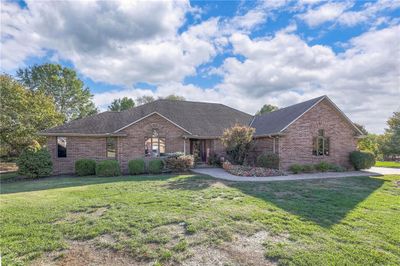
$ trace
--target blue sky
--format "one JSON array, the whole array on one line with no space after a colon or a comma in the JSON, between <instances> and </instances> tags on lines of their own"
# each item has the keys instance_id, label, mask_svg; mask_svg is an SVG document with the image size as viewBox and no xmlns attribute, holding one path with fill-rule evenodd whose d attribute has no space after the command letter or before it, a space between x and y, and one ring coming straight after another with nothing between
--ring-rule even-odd
<instances>
[{"instance_id":1,"label":"blue sky","mask_svg":"<svg viewBox=\"0 0 400 266\"><path fill-rule=\"evenodd\" d=\"M364 124L372 132L382 132L387 118L395 111L399 110L400 90L399 80L400 0L361 1L275 0L270 1L218 1L136 2L118 1L100 2L2 1L1 37L1 71L14 75L18 68L49 62L57 63L74 68L93 94L95 103L103 111L114 98L126 96L134 98L144 95L160 97L170 94L182 95L189 100L220 102L253 114L266 102L283 107L326 93L353 121Z\"/></svg>"}]
</instances>

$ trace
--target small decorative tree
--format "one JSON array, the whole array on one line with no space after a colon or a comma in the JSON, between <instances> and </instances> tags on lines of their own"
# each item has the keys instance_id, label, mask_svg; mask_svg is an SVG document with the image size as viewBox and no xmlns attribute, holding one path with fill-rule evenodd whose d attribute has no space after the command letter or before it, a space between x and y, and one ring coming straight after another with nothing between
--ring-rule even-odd
<instances>
[{"instance_id":1,"label":"small decorative tree","mask_svg":"<svg viewBox=\"0 0 400 266\"><path fill-rule=\"evenodd\" d=\"M248 155L252 145L253 135L256 129L250 127L237 124L232 127L225 130L221 138L221 140L226 149L226 152L228 156L233 163L242 165L245 161Z\"/></svg>"}]
</instances>

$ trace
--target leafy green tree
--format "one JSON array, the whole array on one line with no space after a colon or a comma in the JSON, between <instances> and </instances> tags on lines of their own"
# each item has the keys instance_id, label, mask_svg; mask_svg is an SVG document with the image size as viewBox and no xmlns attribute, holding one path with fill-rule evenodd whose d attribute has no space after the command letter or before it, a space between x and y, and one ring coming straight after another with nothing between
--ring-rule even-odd
<instances>
[{"instance_id":1,"label":"leafy green tree","mask_svg":"<svg viewBox=\"0 0 400 266\"><path fill-rule=\"evenodd\" d=\"M277 110L280 109L276 106L268 104L264 104L260 110L256 113L256 115L260 115L266 113L272 112Z\"/></svg>"},{"instance_id":2,"label":"leafy green tree","mask_svg":"<svg viewBox=\"0 0 400 266\"><path fill-rule=\"evenodd\" d=\"M358 148L360 151L364 151L373 153L376 159L381 157L380 144L379 146L380 138L381 138L380 135L374 134L366 134L364 138L361 138L358 142Z\"/></svg>"},{"instance_id":3,"label":"leafy green tree","mask_svg":"<svg viewBox=\"0 0 400 266\"><path fill-rule=\"evenodd\" d=\"M143 95L145 96L138 97L136 100L137 105L141 105L155 101L155 98L153 96L147 95Z\"/></svg>"},{"instance_id":4,"label":"leafy green tree","mask_svg":"<svg viewBox=\"0 0 400 266\"><path fill-rule=\"evenodd\" d=\"M45 138L37 136L37 132L63 123L63 116L56 109L53 101L50 97L45 95L42 91L32 91L27 89L9 75L0 75L0 86L1 90L0 105L0 130L1 156L17 156L26 147L31 144L33 140L37 140L43 144Z\"/></svg>"},{"instance_id":5,"label":"leafy green tree","mask_svg":"<svg viewBox=\"0 0 400 266\"><path fill-rule=\"evenodd\" d=\"M53 98L57 111L65 116L65 121L80 118L97 113L97 109L92 101L92 96L88 87L84 87L84 83L79 79L76 72L72 69L56 64L35 65L24 69L19 69L17 72L17 78L21 83L32 91L39 91Z\"/></svg>"},{"instance_id":6,"label":"leafy green tree","mask_svg":"<svg viewBox=\"0 0 400 266\"><path fill-rule=\"evenodd\" d=\"M380 148L383 154L386 158L392 158L400 156L400 112L394 112L392 117L389 118L387 122L388 126L380 142Z\"/></svg>"},{"instance_id":7,"label":"leafy green tree","mask_svg":"<svg viewBox=\"0 0 400 266\"><path fill-rule=\"evenodd\" d=\"M362 125L357 123L354 123L354 124L364 135L368 135L369 134L365 127L365 126Z\"/></svg>"},{"instance_id":8,"label":"leafy green tree","mask_svg":"<svg viewBox=\"0 0 400 266\"><path fill-rule=\"evenodd\" d=\"M227 154L230 158L234 164L238 164L242 165L246 160L252 146L253 135L256 129L246 126L236 125L232 127L225 130L221 138L222 144L225 146Z\"/></svg>"},{"instance_id":9,"label":"leafy green tree","mask_svg":"<svg viewBox=\"0 0 400 266\"><path fill-rule=\"evenodd\" d=\"M134 107L135 105L135 103L133 99L126 97L121 98L117 99L114 99L110 106L108 106L108 109L111 111L123 111Z\"/></svg>"},{"instance_id":10,"label":"leafy green tree","mask_svg":"<svg viewBox=\"0 0 400 266\"><path fill-rule=\"evenodd\" d=\"M170 100L185 101L186 99L182 96L172 94L167 96L163 99Z\"/></svg>"}]
</instances>

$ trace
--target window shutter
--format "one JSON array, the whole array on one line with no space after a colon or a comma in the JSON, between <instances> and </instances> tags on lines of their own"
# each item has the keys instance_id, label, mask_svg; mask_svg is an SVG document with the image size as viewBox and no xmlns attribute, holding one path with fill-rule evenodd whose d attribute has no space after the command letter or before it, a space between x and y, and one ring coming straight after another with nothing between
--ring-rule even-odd
<instances>
[{"instance_id":1,"label":"window shutter","mask_svg":"<svg viewBox=\"0 0 400 266\"><path fill-rule=\"evenodd\" d=\"M330 153L330 138L328 137L329 138L325 138L324 153L324 155L328 156Z\"/></svg>"},{"instance_id":2,"label":"window shutter","mask_svg":"<svg viewBox=\"0 0 400 266\"><path fill-rule=\"evenodd\" d=\"M313 137L313 155L317 155L318 148L318 144L317 137Z\"/></svg>"}]
</instances>

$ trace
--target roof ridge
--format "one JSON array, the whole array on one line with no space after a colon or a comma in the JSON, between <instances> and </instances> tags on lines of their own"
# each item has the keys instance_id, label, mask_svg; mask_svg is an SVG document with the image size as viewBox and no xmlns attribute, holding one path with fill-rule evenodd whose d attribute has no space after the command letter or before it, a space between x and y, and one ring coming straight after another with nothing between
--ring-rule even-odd
<instances>
[{"instance_id":1,"label":"roof ridge","mask_svg":"<svg viewBox=\"0 0 400 266\"><path fill-rule=\"evenodd\" d=\"M310 102L314 101L318 99L319 100L327 97L327 95L324 95L311 99L301 102L284 107L274 111L262 114L256 114L255 117L260 117L265 116L281 111L287 110L289 108L302 104L309 102Z\"/></svg>"}]
</instances>

